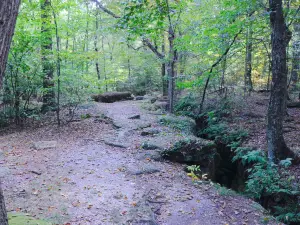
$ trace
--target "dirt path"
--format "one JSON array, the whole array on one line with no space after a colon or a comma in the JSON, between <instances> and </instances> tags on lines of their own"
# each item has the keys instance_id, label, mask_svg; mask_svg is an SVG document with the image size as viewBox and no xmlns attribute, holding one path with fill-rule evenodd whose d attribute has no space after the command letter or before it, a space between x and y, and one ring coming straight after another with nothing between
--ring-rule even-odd
<instances>
[{"instance_id":1,"label":"dirt path","mask_svg":"<svg viewBox=\"0 0 300 225\"><path fill-rule=\"evenodd\" d=\"M118 224L200 225L221 224L261 224L265 217L261 209L251 201L239 196L223 195L214 190L211 184L195 186L182 170L182 166L161 161L157 150L144 150L140 148L141 144L148 141L166 146L182 135L158 124L156 116L148 114L140 109L139 103L131 101L108 104L102 104L90 105L81 109L81 113L88 113L93 114L91 118L69 124L59 129L51 126L4 135L0 137L1 156L0 160L1 167L0 174L4 182L4 190L8 211L28 213L34 217L46 219L55 224L87 225ZM57 141L55 148L37 150L31 147L36 141ZM139 135L142 129L150 126L158 130L160 134L153 137ZM113 123L107 123L101 118L101 113L111 118ZM140 115L141 119L127 119L135 115Z\"/></svg>"}]
</instances>

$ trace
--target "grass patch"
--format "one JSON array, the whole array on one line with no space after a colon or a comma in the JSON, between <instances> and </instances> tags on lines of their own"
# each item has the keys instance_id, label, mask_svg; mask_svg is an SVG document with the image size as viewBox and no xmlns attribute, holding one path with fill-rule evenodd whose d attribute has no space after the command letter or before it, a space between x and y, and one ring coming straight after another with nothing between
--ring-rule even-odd
<instances>
[{"instance_id":1,"label":"grass patch","mask_svg":"<svg viewBox=\"0 0 300 225\"><path fill-rule=\"evenodd\" d=\"M26 214L20 213L8 213L8 219L9 225L53 225L53 223L48 222L48 221L36 219Z\"/></svg>"}]
</instances>

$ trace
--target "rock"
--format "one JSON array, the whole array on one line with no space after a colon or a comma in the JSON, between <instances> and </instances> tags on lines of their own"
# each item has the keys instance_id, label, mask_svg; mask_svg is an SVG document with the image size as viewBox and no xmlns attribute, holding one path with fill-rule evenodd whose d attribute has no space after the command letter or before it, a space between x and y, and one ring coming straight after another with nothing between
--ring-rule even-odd
<instances>
[{"instance_id":1,"label":"rock","mask_svg":"<svg viewBox=\"0 0 300 225\"><path fill-rule=\"evenodd\" d=\"M136 101L143 100L144 100L144 96L136 96L135 99Z\"/></svg>"},{"instance_id":2,"label":"rock","mask_svg":"<svg viewBox=\"0 0 300 225\"><path fill-rule=\"evenodd\" d=\"M133 97L132 97L130 92L109 92L105 93L97 95L92 95L91 97L94 101L98 102L111 103L118 101L127 100L133 100Z\"/></svg>"},{"instance_id":3,"label":"rock","mask_svg":"<svg viewBox=\"0 0 300 225\"><path fill-rule=\"evenodd\" d=\"M55 141L40 141L38 142L34 142L33 144L33 148L37 150L42 150L47 149L56 148L57 144L57 142Z\"/></svg>"},{"instance_id":4,"label":"rock","mask_svg":"<svg viewBox=\"0 0 300 225\"><path fill-rule=\"evenodd\" d=\"M130 146L129 144L125 143L120 143L117 141L106 139L108 140L104 140L104 142L105 144L113 147L124 148L129 148Z\"/></svg>"},{"instance_id":5,"label":"rock","mask_svg":"<svg viewBox=\"0 0 300 225\"><path fill-rule=\"evenodd\" d=\"M159 122L164 125L167 126L168 126L174 129L182 132L186 134L192 135L195 134L196 129L196 125L195 121L190 118L181 116L176 116L167 115L159 117Z\"/></svg>"},{"instance_id":6,"label":"rock","mask_svg":"<svg viewBox=\"0 0 300 225\"><path fill-rule=\"evenodd\" d=\"M124 125L118 121L113 121L112 124L114 128L119 129L123 127Z\"/></svg>"},{"instance_id":7,"label":"rock","mask_svg":"<svg viewBox=\"0 0 300 225\"><path fill-rule=\"evenodd\" d=\"M184 139L177 142L170 148L162 152L162 154L164 158L174 162L185 163L189 164L192 163L203 166L207 165L209 160L215 154L217 154L216 150L216 146L212 141L208 141L204 139L196 138L198 139Z\"/></svg>"},{"instance_id":8,"label":"rock","mask_svg":"<svg viewBox=\"0 0 300 225\"><path fill-rule=\"evenodd\" d=\"M160 224L156 221L154 213L149 203L148 203L143 199L138 202L137 202L136 206L130 208L127 219L126 224L139 225L156 225Z\"/></svg>"},{"instance_id":9,"label":"rock","mask_svg":"<svg viewBox=\"0 0 300 225\"><path fill-rule=\"evenodd\" d=\"M155 145L148 142L143 142L145 143L142 143L141 147L146 150L154 150L159 149L159 147Z\"/></svg>"},{"instance_id":10,"label":"rock","mask_svg":"<svg viewBox=\"0 0 300 225\"><path fill-rule=\"evenodd\" d=\"M138 125L137 129L142 129L146 128L151 127L151 123L144 122L146 123L142 123Z\"/></svg>"},{"instance_id":11,"label":"rock","mask_svg":"<svg viewBox=\"0 0 300 225\"><path fill-rule=\"evenodd\" d=\"M160 172L160 170L154 166L150 165L146 165L146 166L141 168L137 168L129 169L128 172L129 174L134 175L140 175L151 174L155 173Z\"/></svg>"},{"instance_id":12,"label":"rock","mask_svg":"<svg viewBox=\"0 0 300 225\"><path fill-rule=\"evenodd\" d=\"M154 128L145 128L141 133L142 136L152 136L157 134L161 132L160 131Z\"/></svg>"},{"instance_id":13,"label":"rock","mask_svg":"<svg viewBox=\"0 0 300 225\"><path fill-rule=\"evenodd\" d=\"M157 98L153 97L154 98L150 98L150 103L152 103L152 104L156 102L157 100Z\"/></svg>"},{"instance_id":14,"label":"rock","mask_svg":"<svg viewBox=\"0 0 300 225\"><path fill-rule=\"evenodd\" d=\"M214 178L218 164L219 164L220 158L217 152L216 145L214 142L198 138L196 139L184 139L177 142L170 148L166 150L161 153L163 158L171 161L176 162L192 165L200 165L200 166L208 169L210 178Z\"/></svg>"},{"instance_id":15,"label":"rock","mask_svg":"<svg viewBox=\"0 0 300 225\"><path fill-rule=\"evenodd\" d=\"M162 161L162 157L159 151L155 151L152 150L148 151L143 151L143 152L138 154L136 157L138 160L150 160L148 159L152 160L157 161Z\"/></svg>"},{"instance_id":16,"label":"rock","mask_svg":"<svg viewBox=\"0 0 300 225\"><path fill-rule=\"evenodd\" d=\"M166 111L168 108L168 103L166 102L155 102L154 104L156 108Z\"/></svg>"},{"instance_id":17,"label":"rock","mask_svg":"<svg viewBox=\"0 0 300 225\"><path fill-rule=\"evenodd\" d=\"M140 119L142 117L138 114L136 115L134 115L127 118L129 119Z\"/></svg>"}]
</instances>

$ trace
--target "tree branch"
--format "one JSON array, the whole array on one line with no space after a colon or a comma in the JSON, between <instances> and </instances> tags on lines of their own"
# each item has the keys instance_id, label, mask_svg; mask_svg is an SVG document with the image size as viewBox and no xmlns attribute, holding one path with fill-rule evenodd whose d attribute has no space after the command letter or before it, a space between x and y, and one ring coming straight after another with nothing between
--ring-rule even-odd
<instances>
[{"instance_id":1,"label":"tree branch","mask_svg":"<svg viewBox=\"0 0 300 225\"><path fill-rule=\"evenodd\" d=\"M157 50L153 44L147 39L146 38L142 38L142 40L143 44L149 48L159 59L163 59L165 56ZM114 13L108 9L104 7L102 3L97 0L90 0L95 3L96 3L97 7L103 11L104 12L108 14L117 19L121 18L122 17Z\"/></svg>"},{"instance_id":2,"label":"tree branch","mask_svg":"<svg viewBox=\"0 0 300 225\"><path fill-rule=\"evenodd\" d=\"M122 18L118 15L117 15L103 6L103 4L97 0L90 0L95 3L96 3L97 7L106 13L112 16L113 17L119 19L117 18Z\"/></svg>"},{"instance_id":3,"label":"tree branch","mask_svg":"<svg viewBox=\"0 0 300 225\"><path fill-rule=\"evenodd\" d=\"M153 53L155 53L156 56L161 59L164 59L165 56L156 49L158 48L155 48L155 47L148 39L144 38L142 38L143 44L149 48Z\"/></svg>"},{"instance_id":4,"label":"tree branch","mask_svg":"<svg viewBox=\"0 0 300 225\"><path fill-rule=\"evenodd\" d=\"M292 25L292 24L296 18L296 17L300 10L300 5L296 11L296 12L294 16L290 22L287 26L289 29L290 25Z\"/></svg>"},{"instance_id":5,"label":"tree branch","mask_svg":"<svg viewBox=\"0 0 300 225\"><path fill-rule=\"evenodd\" d=\"M235 42L238 36L243 30L242 27L237 34L234 37L232 41L225 51L217 61L211 66L208 77L206 81L203 93L202 98L199 109L198 115L200 115L202 112L203 107L206 94L206 92L210 79L212 73L214 68L219 64L228 53Z\"/></svg>"}]
</instances>

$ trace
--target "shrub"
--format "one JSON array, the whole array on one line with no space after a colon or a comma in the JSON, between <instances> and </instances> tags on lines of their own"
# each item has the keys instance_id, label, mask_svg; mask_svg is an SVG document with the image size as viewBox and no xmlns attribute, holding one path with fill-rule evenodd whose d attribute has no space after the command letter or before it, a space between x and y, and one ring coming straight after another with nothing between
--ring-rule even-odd
<instances>
[{"instance_id":1,"label":"shrub","mask_svg":"<svg viewBox=\"0 0 300 225\"><path fill-rule=\"evenodd\" d=\"M180 99L176 104L174 108L176 114L186 116L193 118L197 117L196 116L197 110L199 106L198 98L194 95L190 93L190 94Z\"/></svg>"},{"instance_id":2,"label":"shrub","mask_svg":"<svg viewBox=\"0 0 300 225\"><path fill-rule=\"evenodd\" d=\"M249 174L246 184L246 194L262 204L266 208L271 210L278 220L288 224L293 222L300 223L300 210L297 198L299 195L299 186L294 184L294 177L289 175L287 169L291 164L291 159L282 160L278 165L270 163L262 150L255 150L248 148L238 148L235 150L236 154L232 161L241 160L244 166L249 166L247 171Z\"/></svg>"}]
</instances>

